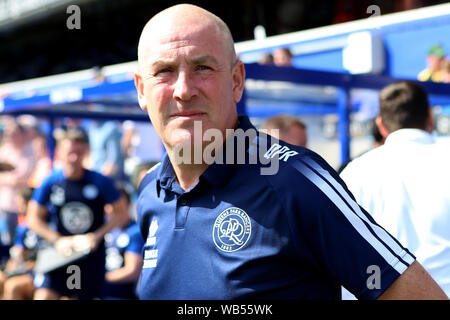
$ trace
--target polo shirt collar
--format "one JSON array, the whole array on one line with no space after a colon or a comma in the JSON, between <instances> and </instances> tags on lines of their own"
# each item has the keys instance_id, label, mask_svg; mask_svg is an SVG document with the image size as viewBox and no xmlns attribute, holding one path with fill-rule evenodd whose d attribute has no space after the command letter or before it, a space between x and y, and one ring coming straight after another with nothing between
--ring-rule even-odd
<instances>
[{"instance_id":1,"label":"polo shirt collar","mask_svg":"<svg viewBox=\"0 0 450 320\"><path fill-rule=\"evenodd\" d=\"M165 153L161 161L161 164L160 169L158 173L157 180L157 187L159 187L165 189L171 189L175 181L176 183L176 176L168 155L169 154Z\"/></svg>"},{"instance_id":2,"label":"polo shirt collar","mask_svg":"<svg viewBox=\"0 0 450 320\"><path fill-rule=\"evenodd\" d=\"M200 181L205 180L214 186L219 186L224 184L232 175L236 168L237 161L235 161L231 164L227 164L225 159L222 164L216 163L211 164L200 177ZM161 161L161 167L157 176L157 188L168 189L180 194L187 192L185 191L178 185L175 173L167 153L165 154ZM238 119L239 123L236 129L240 128L245 131L249 129L257 130L251 123L247 116L239 116ZM233 145L235 149L234 155L237 157L237 145L235 142ZM248 148L248 144L246 142L246 152ZM224 155L226 154L226 148L225 150ZM195 188L196 184L192 189Z\"/></svg>"},{"instance_id":3,"label":"polo shirt collar","mask_svg":"<svg viewBox=\"0 0 450 320\"><path fill-rule=\"evenodd\" d=\"M404 129L400 129L390 133L386 139L385 144L388 145L397 144L401 144L405 142L414 142L422 144L430 144L435 142L433 135L421 129L405 128Z\"/></svg>"}]
</instances>

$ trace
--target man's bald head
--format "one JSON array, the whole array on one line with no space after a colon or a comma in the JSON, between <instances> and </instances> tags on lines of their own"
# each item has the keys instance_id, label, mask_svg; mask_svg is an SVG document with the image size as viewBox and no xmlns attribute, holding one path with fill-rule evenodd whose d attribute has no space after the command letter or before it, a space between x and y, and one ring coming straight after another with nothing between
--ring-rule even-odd
<instances>
[{"instance_id":1,"label":"man's bald head","mask_svg":"<svg viewBox=\"0 0 450 320\"><path fill-rule=\"evenodd\" d=\"M138 56L139 68L141 69L146 59L147 54L152 44L152 39L157 38L160 34L169 30L183 29L191 27L212 28L215 32L229 54L230 58L230 66L232 67L236 59L236 55L234 47L234 42L230 30L223 20L212 13L204 9L194 5L188 4L180 4L168 8L158 13L149 20L145 26L141 34L138 47Z\"/></svg>"}]
</instances>

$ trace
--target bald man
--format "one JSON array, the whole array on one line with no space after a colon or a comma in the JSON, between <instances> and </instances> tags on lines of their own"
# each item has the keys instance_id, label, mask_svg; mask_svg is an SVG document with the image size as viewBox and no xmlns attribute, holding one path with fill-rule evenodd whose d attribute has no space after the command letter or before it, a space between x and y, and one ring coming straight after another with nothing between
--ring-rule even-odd
<instances>
[{"instance_id":1,"label":"bald man","mask_svg":"<svg viewBox=\"0 0 450 320\"><path fill-rule=\"evenodd\" d=\"M241 98L244 87L245 73L243 63L237 59L231 34L227 26L220 18L197 6L183 4L171 7L157 14L145 26L139 41L139 67L135 80L140 105L148 114L168 153L161 162L150 170L140 184L137 208L140 230L146 242L144 249L144 262L138 289L140 299L340 299L340 284L361 299L391 298L404 299L444 299L448 298L410 253L373 221L368 213L356 204L340 178L326 162L312 151L277 141L256 130L247 117L237 115L236 105ZM279 170L274 174L262 174L266 159L277 161ZM255 137L247 140L243 149L227 142L237 140L244 133ZM214 162L210 163L205 156L213 141L221 147L214 152ZM262 149L264 156L255 163L249 161L251 155L258 154ZM195 157L197 151L202 151L200 160ZM233 161L242 156L243 161Z\"/></svg>"}]
</instances>

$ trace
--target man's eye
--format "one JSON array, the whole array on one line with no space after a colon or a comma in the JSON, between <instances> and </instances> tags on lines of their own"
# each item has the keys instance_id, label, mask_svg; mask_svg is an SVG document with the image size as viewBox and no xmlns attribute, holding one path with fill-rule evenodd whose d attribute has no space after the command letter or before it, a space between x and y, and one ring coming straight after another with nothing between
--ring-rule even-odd
<instances>
[{"instance_id":1,"label":"man's eye","mask_svg":"<svg viewBox=\"0 0 450 320\"><path fill-rule=\"evenodd\" d=\"M161 69L155 72L155 75L158 75L171 72L171 69L169 68L165 68Z\"/></svg>"},{"instance_id":2,"label":"man's eye","mask_svg":"<svg viewBox=\"0 0 450 320\"><path fill-rule=\"evenodd\" d=\"M199 65L198 67L197 65L197 70L201 71L206 70L212 70L212 68L208 66L204 65Z\"/></svg>"}]
</instances>

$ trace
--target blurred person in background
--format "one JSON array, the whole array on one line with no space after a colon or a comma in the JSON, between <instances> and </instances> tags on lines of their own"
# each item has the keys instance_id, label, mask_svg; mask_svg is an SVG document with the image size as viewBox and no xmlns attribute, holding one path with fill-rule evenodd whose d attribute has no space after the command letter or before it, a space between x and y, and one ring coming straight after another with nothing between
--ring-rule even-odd
<instances>
[{"instance_id":1,"label":"blurred person in background","mask_svg":"<svg viewBox=\"0 0 450 320\"><path fill-rule=\"evenodd\" d=\"M443 70L443 79L442 79L444 83L450 83L450 60L445 60Z\"/></svg>"},{"instance_id":2,"label":"blurred person in background","mask_svg":"<svg viewBox=\"0 0 450 320\"><path fill-rule=\"evenodd\" d=\"M143 260L142 254L144 245L144 241L140 233L139 227L135 221L128 214L128 217L121 226L112 230L105 235L106 257L106 268L104 293L105 299L120 299L133 300L137 299L136 290L136 283L139 277L141 271ZM119 189L125 200L126 207L129 208L130 204L130 195L124 187L120 186ZM106 205L105 210L107 218L111 217L113 209L111 205Z\"/></svg>"},{"instance_id":3,"label":"blurred person in background","mask_svg":"<svg viewBox=\"0 0 450 320\"><path fill-rule=\"evenodd\" d=\"M268 119L261 128L271 135L278 139L286 142L291 144L303 147L307 147L307 128L306 124L297 118L293 116L287 115L278 115ZM278 134L272 130L277 128Z\"/></svg>"},{"instance_id":4,"label":"blurred person in background","mask_svg":"<svg viewBox=\"0 0 450 320\"><path fill-rule=\"evenodd\" d=\"M359 204L363 207L385 228L398 239L403 246L407 246L419 261L446 293L450 296L450 222L449 218L450 208L450 172L448 168L450 161L450 144L438 140L432 135L433 119L426 91L416 82L402 81L387 86L379 93L380 109L376 123L385 141L383 145L355 159L342 171L341 176Z\"/></svg>"},{"instance_id":5,"label":"blurred person in background","mask_svg":"<svg viewBox=\"0 0 450 320\"><path fill-rule=\"evenodd\" d=\"M123 122L122 129L121 147L125 156L125 172L130 178L138 165L147 163L160 161L163 154L163 146L160 138L152 125L148 123L138 122L128 120Z\"/></svg>"},{"instance_id":6,"label":"blurred person in background","mask_svg":"<svg viewBox=\"0 0 450 320\"><path fill-rule=\"evenodd\" d=\"M37 160L36 164L32 172L27 181L28 186L32 188L38 188L42 182L50 173L53 165L47 150L47 136L40 132L33 138L32 143L33 150Z\"/></svg>"},{"instance_id":7,"label":"blurred person in background","mask_svg":"<svg viewBox=\"0 0 450 320\"><path fill-rule=\"evenodd\" d=\"M101 298L103 286L105 269L105 258L104 235L114 228L122 225L127 218L124 200L115 186L113 180L94 171L88 170L83 167L83 160L89 150L88 137L84 130L79 128L56 131L57 146L56 151L63 168L52 173L33 194L28 210L29 227L41 237L52 244L63 255L69 256L75 251L89 249L90 253L85 257L77 261L76 265L80 268L80 288L69 289L67 285L68 275L65 268L60 268L44 274L40 281L35 281L36 290L34 296L35 300L51 300L58 299L62 296L78 299L88 299ZM112 204L113 212L108 221L104 220L104 208L106 204Z\"/></svg>"},{"instance_id":8,"label":"blurred person in background","mask_svg":"<svg viewBox=\"0 0 450 320\"><path fill-rule=\"evenodd\" d=\"M292 67L292 60L293 56L291 52L288 48L284 47L278 49L274 51L273 56L273 60L275 65L277 66Z\"/></svg>"},{"instance_id":9,"label":"blurred person in background","mask_svg":"<svg viewBox=\"0 0 450 320\"><path fill-rule=\"evenodd\" d=\"M14 245L11 249L11 256L4 271L0 273L0 297L3 293L2 300L27 300L32 299L34 290L34 283L33 285L34 274L33 270L40 239L36 233L29 229L26 218L27 207L33 192L33 188L25 187L17 198L19 208L19 223L17 227Z\"/></svg>"},{"instance_id":10,"label":"blurred person in background","mask_svg":"<svg viewBox=\"0 0 450 320\"><path fill-rule=\"evenodd\" d=\"M124 171L124 157L121 145L121 140L122 134L119 125L116 121L93 121L89 129L89 139L91 146L90 156L91 160L92 170L96 171L117 181L124 181L126 177Z\"/></svg>"},{"instance_id":11,"label":"blurred person in background","mask_svg":"<svg viewBox=\"0 0 450 320\"><path fill-rule=\"evenodd\" d=\"M274 63L274 59L273 54L269 53L265 53L267 54L262 55L258 61L258 64L267 65L273 65Z\"/></svg>"},{"instance_id":12,"label":"blurred person in background","mask_svg":"<svg viewBox=\"0 0 450 320\"><path fill-rule=\"evenodd\" d=\"M445 61L445 57L446 53L443 47L439 45L434 45L428 50L427 61L427 68L421 71L418 76L418 81L424 81L443 82L443 65Z\"/></svg>"},{"instance_id":13,"label":"blurred person in background","mask_svg":"<svg viewBox=\"0 0 450 320\"><path fill-rule=\"evenodd\" d=\"M35 167L36 161L34 153L31 144L27 142L25 129L17 123L15 119L7 119L5 123L4 132L4 137L0 149L0 162L9 165L11 170L0 172L0 225L1 239L3 246L10 247L14 239L17 222L17 214L18 208L15 198L27 184L27 179ZM6 225L7 230L4 230Z\"/></svg>"},{"instance_id":14,"label":"blurred person in background","mask_svg":"<svg viewBox=\"0 0 450 320\"><path fill-rule=\"evenodd\" d=\"M23 127L25 132L25 139L30 143L32 142L37 135L39 135L40 131L39 126L39 122L37 118L34 116L25 114L17 117L17 123Z\"/></svg>"},{"instance_id":15,"label":"blurred person in background","mask_svg":"<svg viewBox=\"0 0 450 320\"><path fill-rule=\"evenodd\" d=\"M149 170L155 166L159 162L150 162L146 163L143 163L135 167L135 169L132 174L131 177L131 182L136 191L137 189L138 191L140 183Z\"/></svg>"},{"instance_id":16,"label":"blurred person in background","mask_svg":"<svg viewBox=\"0 0 450 320\"><path fill-rule=\"evenodd\" d=\"M359 157L369 151L379 147L383 145L385 141L385 137L382 136L376 123L375 119L372 119L373 122L371 130L373 141L372 147L368 150L355 157L352 159L350 159L339 167L337 171L340 174L348 164L356 158Z\"/></svg>"}]
</instances>

